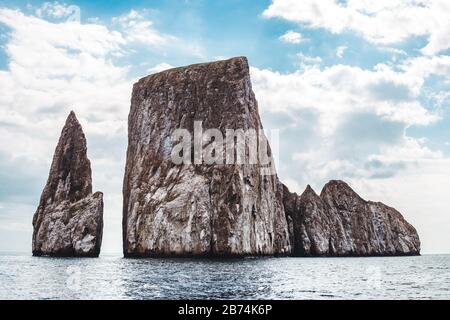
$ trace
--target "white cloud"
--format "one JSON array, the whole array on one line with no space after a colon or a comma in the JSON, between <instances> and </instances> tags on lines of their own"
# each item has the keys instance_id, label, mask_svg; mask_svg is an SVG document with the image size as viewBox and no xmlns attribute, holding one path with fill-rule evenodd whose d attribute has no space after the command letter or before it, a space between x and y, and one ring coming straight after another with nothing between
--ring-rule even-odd
<instances>
[{"instance_id":1,"label":"white cloud","mask_svg":"<svg viewBox=\"0 0 450 320\"><path fill-rule=\"evenodd\" d=\"M190 40L186 38L181 39L173 35L161 32L155 28L153 21L149 20L150 10L144 9L142 10L131 10L127 13L119 16L112 19L112 26L121 33L125 41L125 46L129 52L141 52L145 50L164 52L165 56L169 52L175 52L179 55L184 55L202 59L206 59L203 47L194 40Z\"/></svg>"},{"instance_id":2,"label":"white cloud","mask_svg":"<svg viewBox=\"0 0 450 320\"><path fill-rule=\"evenodd\" d=\"M322 59L320 57L316 56L314 57L306 55L302 53L299 53L295 56L297 56L299 62L298 64L302 70L303 69L306 68L317 67L322 63Z\"/></svg>"},{"instance_id":3,"label":"white cloud","mask_svg":"<svg viewBox=\"0 0 450 320\"><path fill-rule=\"evenodd\" d=\"M446 55L439 56L435 56L431 57L423 56L418 57L410 58L402 62L402 64L398 66L402 70L409 76L415 78L426 78L432 75L436 75L441 76L448 80L450 79L450 56Z\"/></svg>"},{"instance_id":4,"label":"white cloud","mask_svg":"<svg viewBox=\"0 0 450 320\"><path fill-rule=\"evenodd\" d=\"M443 157L440 153L429 150L423 141L406 136L405 129L412 125L426 125L437 121L439 117L425 108L418 100L424 81L424 74L413 70L405 66L405 71L396 71L384 65L380 65L372 70L365 70L358 67L343 65L336 65L321 69L317 66L288 74L252 68L253 86L259 101L260 108L263 114L268 114L269 121L275 120L274 114L285 115L286 119L280 122L279 126L289 131L302 130L300 134L306 140L294 157L305 165L303 172L307 172L310 178L319 177L325 178L334 173L338 175L344 172L369 177L374 174L386 174L385 168L376 168L377 163L387 167L390 171L401 162L405 164L413 164L422 159L431 159ZM370 162L376 165L369 168L363 166ZM308 151L308 144L314 142L319 145L313 145ZM355 144L360 144L359 149L351 149Z\"/></svg>"},{"instance_id":5,"label":"white cloud","mask_svg":"<svg viewBox=\"0 0 450 320\"><path fill-rule=\"evenodd\" d=\"M341 33L348 30L357 32L369 41L383 45L401 42L409 38L423 36L428 37L428 43L422 50L423 54L432 55L450 47L450 18L450 2L443 0L349 0L343 3L333 0L323 0L319 1L311 0L273 0L271 5L263 12L264 16L270 18L277 17L301 24L311 28L323 28L335 33Z\"/></svg>"},{"instance_id":6,"label":"white cloud","mask_svg":"<svg viewBox=\"0 0 450 320\"><path fill-rule=\"evenodd\" d=\"M343 58L344 52L346 51L347 47L348 46L338 46L336 49L336 56L339 58Z\"/></svg>"},{"instance_id":7,"label":"white cloud","mask_svg":"<svg viewBox=\"0 0 450 320\"><path fill-rule=\"evenodd\" d=\"M285 119L271 125L285 130L296 138L291 141L287 141L285 146L292 154L292 158L302 169L301 181L311 182L345 174L364 176L369 179L372 175L385 175L391 172L400 160L411 159L399 167L415 162L419 158L442 156L428 150L423 143L405 135L405 129L412 125L426 125L438 120L438 116L430 112L417 101L423 79L416 79L403 72L396 72L385 66L370 70L344 65L337 65L322 69L316 66L289 74L251 68L253 85L263 116L267 115L268 122L273 122L277 115L284 115ZM370 161L378 161L383 167L364 167Z\"/></svg>"},{"instance_id":8,"label":"white cloud","mask_svg":"<svg viewBox=\"0 0 450 320\"><path fill-rule=\"evenodd\" d=\"M123 110L123 105L127 105L131 80L127 78L127 68L114 66L111 60L111 55L116 52L121 52L124 40L121 34L100 25L73 23L69 22L54 24L32 16L26 16L20 12L7 9L0 9L0 21L12 30L5 49L9 59L8 70L0 72L0 84L3 92L0 98L0 109L3 121L9 121L24 128L40 130L47 126L53 126L56 119L62 122L69 109L75 109L81 118L95 120L100 123L115 120L118 113L126 118L126 110ZM0 147L12 152L16 149L28 149L16 143L12 145L4 144ZM3 137L11 136L12 142L14 133L6 129ZM36 137L45 136L45 131ZM33 150L32 144L28 150ZM110 122L111 127L116 125Z\"/></svg>"},{"instance_id":9,"label":"white cloud","mask_svg":"<svg viewBox=\"0 0 450 320\"><path fill-rule=\"evenodd\" d=\"M145 11L143 15L143 13L135 10L132 10L126 14L120 16L113 19L113 23L119 26L120 30L124 33L125 39L129 42L139 43L152 46L157 45L167 44L178 39L174 36L162 34L153 27L153 22L145 18Z\"/></svg>"},{"instance_id":10,"label":"white cloud","mask_svg":"<svg viewBox=\"0 0 450 320\"><path fill-rule=\"evenodd\" d=\"M74 18L74 20L80 22L80 7L73 5L62 4L57 1L53 2L46 2L40 7L36 11L36 15L41 18L45 17L62 18Z\"/></svg>"},{"instance_id":11,"label":"white cloud","mask_svg":"<svg viewBox=\"0 0 450 320\"><path fill-rule=\"evenodd\" d=\"M307 39L304 39L302 35L300 33L290 30L286 32L286 33L279 37L280 40L287 43L298 44L303 42Z\"/></svg>"},{"instance_id":12,"label":"white cloud","mask_svg":"<svg viewBox=\"0 0 450 320\"><path fill-rule=\"evenodd\" d=\"M316 65L290 74L286 74L253 68L252 73L253 79L259 91L259 97L263 106L271 111L283 111L297 109L313 109L320 113L320 131L325 132L331 132L336 125L338 119L348 112L370 112L390 121L398 121L408 125L419 124L428 124L437 120L438 116L431 113L416 100L419 95L424 79L419 74L413 75L408 72L397 72L385 65L378 65L374 70L365 70L358 67L343 65L336 65L322 69Z\"/></svg>"},{"instance_id":13,"label":"white cloud","mask_svg":"<svg viewBox=\"0 0 450 320\"><path fill-rule=\"evenodd\" d=\"M379 50L388 52L394 55L408 56L407 55L406 51L400 49L389 47L380 47Z\"/></svg>"},{"instance_id":14,"label":"white cloud","mask_svg":"<svg viewBox=\"0 0 450 320\"><path fill-rule=\"evenodd\" d=\"M51 23L45 20L30 16L26 16L19 11L0 8L0 22L12 29L12 41L7 44L8 54L14 55L18 52L13 50L20 48L23 45L33 46L37 51L33 54L38 54L40 50L45 50L50 48L59 46L62 52L69 49L73 51L83 52L96 56L104 56L109 53L120 50L120 46L125 43L124 39L120 33L115 31L111 31L102 25L88 24L84 25L75 23Z\"/></svg>"}]
</instances>

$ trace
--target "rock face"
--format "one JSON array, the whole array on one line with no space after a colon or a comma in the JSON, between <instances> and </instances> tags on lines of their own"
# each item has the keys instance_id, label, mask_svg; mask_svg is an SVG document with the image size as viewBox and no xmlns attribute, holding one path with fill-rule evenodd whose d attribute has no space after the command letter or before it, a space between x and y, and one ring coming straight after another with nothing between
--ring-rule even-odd
<instances>
[{"instance_id":1,"label":"rock face","mask_svg":"<svg viewBox=\"0 0 450 320\"><path fill-rule=\"evenodd\" d=\"M223 256L289 254L290 246L287 225L282 202L282 195L276 175L260 175L261 163L221 165L195 164L174 164L171 158L171 152L174 145L171 136L175 129L183 128L193 135L195 121L202 121L202 129L217 128L224 136L227 129L262 130L257 104L251 85L247 58L240 57L227 60L172 69L143 78L134 85L128 124L129 136L123 192L123 248L125 256L143 256L162 255L191 256L212 255Z\"/></svg>"},{"instance_id":2,"label":"rock face","mask_svg":"<svg viewBox=\"0 0 450 320\"><path fill-rule=\"evenodd\" d=\"M87 154L86 140L82 128L72 111L67 119L56 148L47 183L42 193L38 208L33 218L33 225L34 229L32 243L33 249L33 255L68 256L86 256L95 257L99 255L102 238L103 220L103 195L100 191L92 195L91 167Z\"/></svg>"},{"instance_id":3,"label":"rock face","mask_svg":"<svg viewBox=\"0 0 450 320\"><path fill-rule=\"evenodd\" d=\"M420 241L415 228L408 223L398 211L379 202L366 201L353 191L345 182L332 180L325 185L320 195L316 194L309 185L301 196L291 192L283 185L283 196L293 249L293 255L298 256L366 256L399 255L420 255Z\"/></svg>"}]
</instances>

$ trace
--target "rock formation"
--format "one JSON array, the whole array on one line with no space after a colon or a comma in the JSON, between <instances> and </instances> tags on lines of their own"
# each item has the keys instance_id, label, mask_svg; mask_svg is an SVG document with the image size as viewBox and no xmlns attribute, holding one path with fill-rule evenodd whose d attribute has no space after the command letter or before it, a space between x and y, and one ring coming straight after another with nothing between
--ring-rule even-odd
<instances>
[{"instance_id":1,"label":"rock formation","mask_svg":"<svg viewBox=\"0 0 450 320\"><path fill-rule=\"evenodd\" d=\"M34 229L32 243L33 249L33 255L68 256L86 256L95 257L99 255L102 238L103 218L103 195L100 191L92 195L91 168L87 153L86 140L82 128L73 112L71 112L67 119L56 148L47 183L42 193L38 207L33 219L33 225Z\"/></svg>"},{"instance_id":2,"label":"rock formation","mask_svg":"<svg viewBox=\"0 0 450 320\"><path fill-rule=\"evenodd\" d=\"M261 175L260 170L263 165L259 162L251 164L212 165L191 163L173 164L171 153L174 146L171 136L175 129L183 128L193 135L195 121L202 121L202 129L217 128L224 136L227 129L252 129L261 133L262 127L254 94L252 90L247 59L241 57L222 61L188 66L165 71L145 77L134 84L128 124L129 136L123 192L123 248L125 256L178 255L198 256L205 255L223 256L288 254L290 250L289 238L280 189L276 175Z\"/></svg>"},{"instance_id":3,"label":"rock formation","mask_svg":"<svg viewBox=\"0 0 450 320\"><path fill-rule=\"evenodd\" d=\"M366 201L357 194L343 181L330 181L324 187L319 197L309 185L301 196L291 192L283 185L283 199L290 232L291 242L293 246L293 255L298 256L371 256L394 255L420 255L420 241L416 230L402 216L398 211L379 202Z\"/></svg>"},{"instance_id":4,"label":"rock formation","mask_svg":"<svg viewBox=\"0 0 450 320\"><path fill-rule=\"evenodd\" d=\"M205 154L205 146L225 144L222 140L208 136L200 141L201 151L196 149L197 124L201 121L200 130L215 129L222 136L226 136L229 129L262 132L257 103L252 91L247 60L240 57L227 60L172 69L143 78L134 85L128 123L129 137L123 191L123 248L125 257L160 256L230 256L253 255L339 256L413 255L420 254L420 242L416 230L406 222L399 212L383 204L363 200L343 181L330 181L318 196L309 185L301 196L292 193L278 181L276 174L261 175L262 161L228 164L212 164L197 160L198 153ZM173 153L179 141L172 136L177 129L184 129L190 137L187 148L176 152L185 160L182 164L174 162ZM244 148L245 157L251 152L247 144ZM215 155L224 153L223 149L214 149ZM263 144L258 141L257 150L263 149ZM243 147L233 147L236 151Z\"/></svg>"}]
</instances>

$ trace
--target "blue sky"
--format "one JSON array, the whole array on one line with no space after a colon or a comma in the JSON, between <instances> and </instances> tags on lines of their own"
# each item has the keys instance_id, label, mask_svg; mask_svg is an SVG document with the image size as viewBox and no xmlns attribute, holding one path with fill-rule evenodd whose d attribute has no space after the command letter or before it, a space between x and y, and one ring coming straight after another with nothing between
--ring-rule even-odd
<instances>
[{"instance_id":1,"label":"blue sky","mask_svg":"<svg viewBox=\"0 0 450 320\"><path fill-rule=\"evenodd\" d=\"M301 193L308 183L319 192L325 182L331 179L344 179L366 199L382 201L398 209L417 227L423 243L424 252L450 252L450 200L448 186L450 179L450 24L448 20L450 5L444 0L311 1L186 0L182 1L80 1L54 2L32 1L0 1L0 12L0 148L0 250L29 251L31 246L31 220L48 173L51 158L64 120L70 110L74 109L86 132L94 179L94 189L105 192L105 252L121 252L121 190L126 142L126 123L132 84L142 76L172 67L236 56L247 56L251 67L252 81L265 129L280 129L279 176L291 189Z\"/></svg>"}]
</instances>

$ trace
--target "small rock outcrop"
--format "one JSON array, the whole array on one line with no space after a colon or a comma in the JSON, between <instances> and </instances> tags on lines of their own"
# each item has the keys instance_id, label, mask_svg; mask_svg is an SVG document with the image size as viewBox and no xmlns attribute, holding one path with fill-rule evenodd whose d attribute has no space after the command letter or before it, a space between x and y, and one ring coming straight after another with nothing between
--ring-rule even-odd
<instances>
[{"instance_id":1,"label":"small rock outcrop","mask_svg":"<svg viewBox=\"0 0 450 320\"><path fill-rule=\"evenodd\" d=\"M309 185L301 196L288 191L287 187L283 186L283 200L289 227L294 256L377 256L420 255L420 240L415 228L408 223L398 211L379 202L365 201L343 181L332 180L324 186L319 197Z\"/></svg>"},{"instance_id":2,"label":"small rock outcrop","mask_svg":"<svg viewBox=\"0 0 450 320\"><path fill-rule=\"evenodd\" d=\"M33 228L32 251L35 256L45 255L54 256L82 256L95 257L99 255L102 240L103 224L103 195L100 191L92 195L92 185L90 161L87 157L87 149L85 136L73 110L67 119L54 154L48 180L41 196L38 208L33 217Z\"/></svg>"},{"instance_id":3,"label":"small rock outcrop","mask_svg":"<svg viewBox=\"0 0 450 320\"><path fill-rule=\"evenodd\" d=\"M125 256L228 256L290 254L290 246L286 220L282 202L282 195L276 175L260 175L262 163L214 165L190 163L174 164L171 158L174 142L171 137L174 130L184 128L194 137L194 122L201 121L203 130L214 128L225 136L227 129L242 130L254 129L258 133L262 131L257 104L251 85L247 58L239 57L227 60L172 69L148 76L134 84L128 124L128 147L123 192L123 248Z\"/></svg>"}]
</instances>

